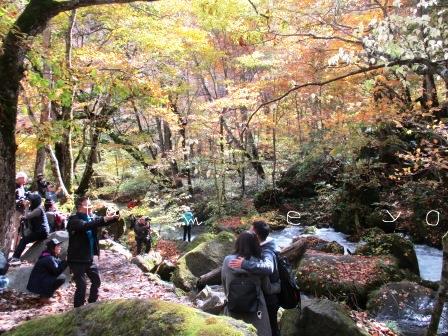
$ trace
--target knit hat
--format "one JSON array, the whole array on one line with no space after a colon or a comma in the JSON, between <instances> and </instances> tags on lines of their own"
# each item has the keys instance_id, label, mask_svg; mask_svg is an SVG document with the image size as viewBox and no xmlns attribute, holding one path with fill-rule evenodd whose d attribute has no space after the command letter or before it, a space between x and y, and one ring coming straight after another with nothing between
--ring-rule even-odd
<instances>
[{"instance_id":1,"label":"knit hat","mask_svg":"<svg viewBox=\"0 0 448 336\"><path fill-rule=\"evenodd\" d=\"M20 178L24 178L27 179L28 177L26 173L24 172L18 172L16 175L16 179Z\"/></svg>"}]
</instances>

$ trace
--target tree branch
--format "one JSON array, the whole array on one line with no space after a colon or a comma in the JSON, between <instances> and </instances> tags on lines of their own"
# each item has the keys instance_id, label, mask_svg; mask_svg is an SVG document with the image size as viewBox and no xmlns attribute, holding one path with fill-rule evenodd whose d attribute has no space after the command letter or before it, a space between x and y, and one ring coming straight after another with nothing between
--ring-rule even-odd
<instances>
[{"instance_id":1,"label":"tree branch","mask_svg":"<svg viewBox=\"0 0 448 336\"><path fill-rule=\"evenodd\" d=\"M70 0L72 1L67 1L59 3L56 5L59 12L73 10L79 8L91 6L101 5L114 4L123 4L135 2L154 2L158 0Z\"/></svg>"},{"instance_id":2,"label":"tree branch","mask_svg":"<svg viewBox=\"0 0 448 336\"><path fill-rule=\"evenodd\" d=\"M357 75L366 73L380 69L388 67L403 65L407 65L420 64L425 65L431 68L436 69L440 68L440 63L446 62L446 60L436 62L432 62L426 59L417 58L419 59L402 60L398 60L387 63L375 65L368 67L361 67L360 69L338 76L329 79L325 81L317 82L311 82L299 85L295 85L290 89L280 96L276 98L261 104L250 115L242 132L244 135L244 133L248 127L250 122L257 112L264 107L276 102L280 101L292 93L303 88L312 86L316 86L321 87L334 82L350 77Z\"/></svg>"}]
</instances>

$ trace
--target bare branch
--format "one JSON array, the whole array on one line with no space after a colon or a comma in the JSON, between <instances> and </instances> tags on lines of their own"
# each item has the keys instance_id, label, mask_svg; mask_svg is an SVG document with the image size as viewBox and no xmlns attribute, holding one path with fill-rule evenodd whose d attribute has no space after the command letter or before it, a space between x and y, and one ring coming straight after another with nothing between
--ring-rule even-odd
<instances>
[{"instance_id":1,"label":"bare branch","mask_svg":"<svg viewBox=\"0 0 448 336\"><path fill-rule=\"evenodd\" d=\"M346 78L365 73L388 67L400 65L405 65L422 64L434 69L438 69L440 65L448 60L444 60L437 62L432 62L426 59L417 58L419 59L402 60L398 60L387 63L375 65L367 67L361 67L357 70L338 76L329 79L325 81L319 82L311 82L299 85L295 85L290 89L280 96L276 98L261 104L250 115L242 132L244 135L244 133L248 127L251 120L258 111L264 107L276 102L280 101L292 93L303 88L312 86L316 86L321 87L326 85Z\"/></svg>"},{"instance_id":2,"label":"bare branch","mask_svg":"<svg viewBox=\"0 0 448 336\"><path fill-rule=\"evenodd\" d=\"M59 12L72 10L75 9L85 7L98 5L117 4L123 4L135 2L154 2L158 0L70 0L72 1L68 1L57 3L56 6Z\"/></svg>"}]
</instances>

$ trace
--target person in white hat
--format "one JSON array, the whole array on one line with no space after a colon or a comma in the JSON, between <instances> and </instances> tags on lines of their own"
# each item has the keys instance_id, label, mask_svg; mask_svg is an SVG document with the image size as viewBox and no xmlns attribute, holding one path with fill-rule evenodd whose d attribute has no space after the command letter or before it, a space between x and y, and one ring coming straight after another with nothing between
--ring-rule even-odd
<instances>
[{"instance_id":1,"label":"person in white hat","mask_svg":"<svg viewBox=\"0 0 448 336\"><path fill-rule=\"evenodd\" d=\"M12 249L14 250L18 242L19 237L18 233L20 225L20 220L21 216L23 216L25 208L26 197L28 193L27 189L25 187L28 177L25 172L17 172L16 177L15 203L16 204L15 211L12 221L13 225L10 238L11 236Z\"/></svg>"}]
</instances>

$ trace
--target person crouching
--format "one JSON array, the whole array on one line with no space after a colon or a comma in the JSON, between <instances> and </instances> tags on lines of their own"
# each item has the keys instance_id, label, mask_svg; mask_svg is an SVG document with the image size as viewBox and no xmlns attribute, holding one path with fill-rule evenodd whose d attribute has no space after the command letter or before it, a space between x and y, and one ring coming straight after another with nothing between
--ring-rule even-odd
<instances>
[{"instance_id":1,"label":"person crouching","mask_svg":"<svg viewBox=\"0 0 448 336\"><path fill-rule=\"evenodd\" d=\"M67 261L63 261L58 258L61 252L61 242L55 238L48 241L46 250L43 251L31 272L27 287L29 291L40 295L40 301L43 303L49 303L51 298L59 287L64 284L66 277L62 273L67 266Z\"/></svg>"}]
</instances>

